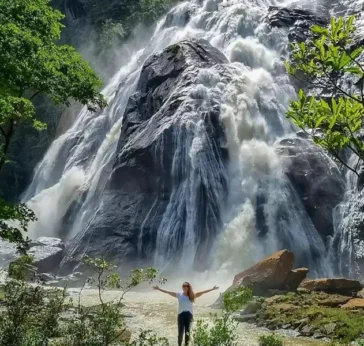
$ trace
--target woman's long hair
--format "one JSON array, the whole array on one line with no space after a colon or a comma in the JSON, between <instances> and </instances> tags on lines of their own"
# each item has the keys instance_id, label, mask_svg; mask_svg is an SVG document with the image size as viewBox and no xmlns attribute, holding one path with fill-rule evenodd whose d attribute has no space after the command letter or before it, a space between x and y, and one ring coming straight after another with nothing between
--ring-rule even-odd
<instances>
[{"instance_id":1,"label":"woman's long hair","mask_svg":"<svg viewBox=\"0 0 364 346\"><path fill-rule=\"evenodd\" d=\"M191 285L189 282L186 282L182 285L188 285L188 294L189 300L193 303L195 300L195 294Z\"/></svg>"}]
</instances>

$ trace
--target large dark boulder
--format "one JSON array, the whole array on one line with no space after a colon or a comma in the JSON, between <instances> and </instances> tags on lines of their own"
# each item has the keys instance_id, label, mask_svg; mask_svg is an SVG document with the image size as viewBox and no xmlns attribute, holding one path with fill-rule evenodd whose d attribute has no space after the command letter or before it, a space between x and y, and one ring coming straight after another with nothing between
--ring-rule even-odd
<instances>
[{"instance_id":1,"label":"large dark boulder","mask_svg":"<svg viewBox=\"0 0 364 346\"><path fill-rule=\"evenodd\" d=\"M345 179L343 174L339 169L335 162L328 157L322 148L316 146L310 139L296 137L282 139L276 146L276 151L281 158L287 177L297 193L314 225L317 230L325 242L328 240L327 236L333 236L334 232L333 215L334 208L343 200L345 189Z\"/></svg>"},{"instance_id":2,"label":"large dark boulder","mask_svg":"<svg viewBox=\"0 0 364 346\"><path fill-rule=\"evenodd\" d=\"M59 266L60 263L63 257L63 249L59 247L56 247L44 245L42 246L34 246L28 251L28 255L33 256L33 266L36 267L38 273L44 273L55 272Z\"/></svg>"},{"instance_id":3,"label":"large dark boulder","mask_svg":"<svg viewBox=\"0 0 364 346\"><path fill-rule=\"evenodd\" d=\"M221 90L217 80L231 78L225 65L227 58L205 41L184 41L165 49L162 53L149 57L142 68L135 94L131 97L126 108L115 162L105 191L100 198L100 206L86 228L66 247L67 255L62 264L65 271L85 253L92 255L105 255L108 259L120 262L125 258L129 263L135 260L151 260L155 253L163 255L166 262L172 263L180 258L186 246L196 249L196 258L193 253L188 260L205 269L209 261L206 255L217 233L221 228L221 206L227 192L227 183L225 164L228 158L225 135L219 115Z\"/></svg>"}]
</instances>

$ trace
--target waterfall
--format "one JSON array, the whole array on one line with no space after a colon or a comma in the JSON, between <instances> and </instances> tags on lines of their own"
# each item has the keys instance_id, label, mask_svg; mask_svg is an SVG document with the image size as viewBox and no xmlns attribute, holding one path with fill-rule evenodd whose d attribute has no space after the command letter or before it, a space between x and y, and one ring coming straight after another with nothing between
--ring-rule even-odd
<instances>
[{"instance_id":1,"label":"waterfall","mask_svg":"<svg viewBox=\"0 0 364 346\"><path fill-rule=\"evenodd\" d=\"M222 52L229 61L224 68L213 67L199 70L195 85L180 91L185 100L179 110L178 129L174 131L170 146L174 149L171 177L185 176L183 183L175 184L165 206L155 200L140 223L135 250L139 255L152 259L160 269L172 262L177 249L181 254L182 267L191 268L198 258L211 256L212 267L216 270L236 272L276 250L286 247L296 252L300 262L309 265L315 275L331 273L324 243L285 174L275 148L282 137L294 135L295 129L284 115L290 100L295 98L295 91L286 74L281 57L288 44L287 33L284 29L271 28L264 20L270 6L286 5L295 1L281 0L195 0L181 3L159 22L148 43L133 41L134 51L129 60L115 75L103 92L109 102L108 108L95 114L83 109L71 127L53 143L35 171L33 180L22 199L37 212L38 220L30 229L31 236L46 235L59 236L69 242L68 253L73 254L76 239L82 239L86 231L95 224L108 224L109 220L100 216L110 198L107 191L117 158L125 154L126 150L118 151L118 142L124 134L120 131L127 102L136 90L141 69L147 58L171 45L186 39L205 39ZM215 105L220 105L220 117L225 129L229 160L227 166L216 154L200 115ZM207 219L202 222L206 227L217 228L218 234L199 229L201 214ZM256 230L264 217L265 235L260 238ZM167 139L160 137L158 156L163 152ZM210 239L214 245L210 247L200 245L201 237ZM137 204L131 218L124 222L132 222L139 217ZM199 104L196 112L189 112L191 99ZM157 223L155 235L148 232ZM119 211L114 203L116 209L108 212L113 215ZM163 157L159 157L159 164L163 167Z\"/></svg>"}]
</instances>

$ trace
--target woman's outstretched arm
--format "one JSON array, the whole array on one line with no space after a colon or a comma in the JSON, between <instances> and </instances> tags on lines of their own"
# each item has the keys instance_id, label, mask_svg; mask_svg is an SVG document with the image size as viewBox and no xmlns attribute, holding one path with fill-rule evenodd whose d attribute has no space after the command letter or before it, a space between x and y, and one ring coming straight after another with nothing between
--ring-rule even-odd
<instances>
[{"instance_id":1,"label":"woman's outstretched arm","mask_svg":"<svg viewBox=\"0 0 364 346\"><path fill-rule=\"evenodd\" d=\"M157 286L152 287L156 290L161 291L159 292L165 293L173 297L177 297L177 296L176 292L169 291L165 290L162 289Z\"/></svg>"},{"instance_id":2,"label":"woman's outstretched arm","mask_svg":"<svg viewBox=\"0 0 364 346\"><path fill-rule=\"evenodd\" d=\"M195 295L196 298L200 297L205 294L215 290L217 290L220 288L217 286L215 286L211 289L199 292L198 291Z\"/></svg>"}]
</instances>

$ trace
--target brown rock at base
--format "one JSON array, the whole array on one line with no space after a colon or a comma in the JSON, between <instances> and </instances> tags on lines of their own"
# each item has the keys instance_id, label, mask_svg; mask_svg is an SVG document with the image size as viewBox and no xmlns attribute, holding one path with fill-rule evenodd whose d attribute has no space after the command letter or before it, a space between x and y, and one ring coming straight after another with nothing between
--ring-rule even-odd
<instances>
[{"instance_id":1,"label":"brown rock at base","mask_svg":"<svg viewBox=\"0 0 364 346\"><path fill-rule=\"evenodd\" d=\"M309 271L309 269L305 268L298 268L300 269L291 270L287 278L286 284L286 288L287 290L295 292L304 279L305 280Z\"/></svg>"},{"instance_id":2,"label":"brown rock at base","mask_svg":"<svg viewBox=\"0 0 364 346\"><path fill-rule=\"evenodd\" d=\"M253 288L253 294L259 295L263 294L269 289L285 289L287 278L293 268L294 260L294 254L287 250L282 250L264 259L252 267L236 275L234 279L232 288L242 285Z\"/></svg>"},{"instance_id":3,"label":"brown rock at base","mask_svg":"<svg viewBox=\"0 0 364 346\"><path fill-rule=\"evenodd\" d=\"M347 296L335 295L333 296L329 296L325 299L318 302L318 304L319 306L330 307L334 308L347 303L350 299L351 298Z\"/></svg>"},{"instance_id":4,"label":"brown rock at base","mask_svg":"<svg viewBox=\"0 0 364 346\"><path fill-rule=\"evenodd\" d=\"M364 287L362 290L357 293L357 297L359 298L363 298L364 300Z\"/></svg>"},{"instance_id":5,"label":"brown rock at base","mask_svg":"<svg viewBox=\"0 0 364 346\"><path fill-rule=\"evenodd\" d=\"M349 300L346 304L341 307L341 308L346 309L364 309L364 299L360 298L356 298Z\"/></svg>"},{"instance_id":6,"label":"brown rock at base","mask_svg":"<svg viewBox=\"0 0 364 346\"><path fill-rule=\"evenodd\" d=\"M280 311L281 312L285 312L295 310L299 308L297 305L295 305L287 303L281 303L274 306L276 310Z\"/></svg>"},{"instance_id":7,"label":"brown rock at base","mask_svg":"<svg viewBox=\"0 0 364 346\"><path fill-rule=\"evenodd\" d=\"M311 291L322 291L330 294L334 293L335 294L352 295L353 292L357 292L363 288L359 281L346 279L342 278L333 278L335 279L321 278L323 279L306 280L301 283L300 288L307 289Z\"/></svg>"}]
</instances>

